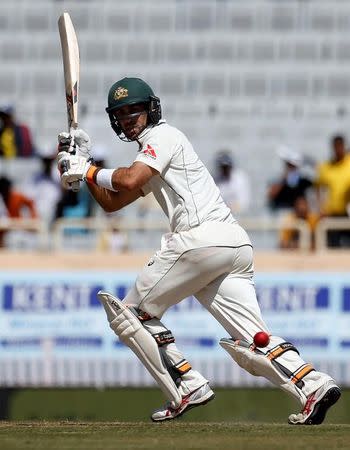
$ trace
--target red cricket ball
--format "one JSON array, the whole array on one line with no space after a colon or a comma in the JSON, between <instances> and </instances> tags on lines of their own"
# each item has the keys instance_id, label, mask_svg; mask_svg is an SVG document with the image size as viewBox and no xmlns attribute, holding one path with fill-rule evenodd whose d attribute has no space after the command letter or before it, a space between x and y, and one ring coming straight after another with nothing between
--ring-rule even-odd
<instances>
[{"instance_id":1,"label":"red cricket ball","mask_svg":"<svg viewBox=\"0 0 350 450\"><path fill-rule=\"evenodd\" d=\"M266 332L262 331L261 331L256 333L253 339L254 341L255 346L260 348L265 347L269 344L270 340L270 337Z\"/></svg>"}]
</instances>

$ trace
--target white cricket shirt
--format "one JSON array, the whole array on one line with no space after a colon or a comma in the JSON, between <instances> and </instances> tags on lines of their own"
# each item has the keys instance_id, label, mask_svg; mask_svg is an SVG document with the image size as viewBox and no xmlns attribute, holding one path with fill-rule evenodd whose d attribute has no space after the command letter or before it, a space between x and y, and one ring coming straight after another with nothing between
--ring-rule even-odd
<instances>
[{"instance_id":1,"label":"white cricket shirt","mask_svg":"<svg viewBox=\"0 0 350 450\"><path fill-rule=\"evenodd\" d=\"M159 175L152 177L150 181L143 186L142 190L145 195L152 192L163 210L169 219L171 231L176 232L188 230L208 221L236 223L228 206L224 203L219 190L210 174L194 150L191 144L183 133L176 128L169 125L163 119L155 126L149 127L141 133L138 139L141 147L135 160L144 163L158 171Z\"/></svg>"}]
</instances>

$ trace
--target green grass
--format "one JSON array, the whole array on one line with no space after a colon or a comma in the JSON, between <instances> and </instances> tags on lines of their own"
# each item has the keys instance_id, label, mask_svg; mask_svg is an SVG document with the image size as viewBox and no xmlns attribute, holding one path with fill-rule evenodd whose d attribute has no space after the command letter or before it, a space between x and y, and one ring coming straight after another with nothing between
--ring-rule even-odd
<instances>
[{"instance_id":1,"label":"green grass","mask_svg":"<svg viewBox=\"0 0 350 450\"><path fill-rule=\"evenodd\" d=\"M291 426L286 423L289 414L300 410L294 401L278 389L215 389L216 399L204 407L196 408L177 420L166 423L153 424L149 419L150 412L165 401L159 389L125 389L30 389L7 391L0 392L0 407L6 420L0 423L0 449L50 450L111 449L123 450L134 449L169 450L205 449L232 450L350 450L350 390L344 390L340 401L330 410L324 423L319 426Z\"/></svg>"},{"instance_id":2,"label":"green grass","mask_svg":"<svg viewBox=\"0 0 350 450\"><path fill-rule=\"evenodd\" d=\"M7 403L7 412L3 413L2 418L6 420L23 421L38 421L47 420L58 421L65 420L85 422L113 422L134 422L147 421L152 410L160 406L164 402L164 398L159 389L153 388L144 389L121 388L104 390L92 389L27 389L11 391L7 399L0 394L0 408ZM290 413L299 411L300 407L294 400L280 390L255 388L247 389L229 389L215 388L216 398L204 407L196 408L182 417L182 422L253 422L276 423L285 424ZM343 390L341 399L329 412L326 419L326 424L350 423L350 390Z\"/></svg>"},{"instance_id":3,"label":"green grass","mask_svg":"<svg viewBox=\"0 0 350 450\"><path fill-rule=\"evenodd\" d=\"M301 426L297 427L279 424L224 422L184 422L180 420L169 423L157 424L142 422L112 422L97 423L71 422L0 422L0 446L2 450L23 449L29 450L96 449L116 449L125 450L129 449L176 450L190 449L247 450L318 450L349 449L350 425L339 425Z\"/></svg>"}]
</instances>

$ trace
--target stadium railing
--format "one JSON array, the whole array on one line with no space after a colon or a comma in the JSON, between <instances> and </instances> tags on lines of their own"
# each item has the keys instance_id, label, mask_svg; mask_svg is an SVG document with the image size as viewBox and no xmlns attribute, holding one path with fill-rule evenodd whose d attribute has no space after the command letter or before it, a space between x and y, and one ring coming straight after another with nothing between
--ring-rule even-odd
<instances>
[{"instance_id":1,"label":"stadium railing","mask_svg":"<svg viewBox=\"0 0 350 450\"><path fill-rule=\"evenodd\" d=\"M316 229L315 236L315 247L317 251L321 251L328 250L327 241L327 235L329 231L342 230L350 230L350 218L342 218L339 217L335 218L323 218L319 223Z\"/></svg>"},{"instance_id":2,"label":"stadium railing","mask_svg":"<svg viewBox=\"0 0 350 450\"><path fill-rule=\"evenodd\" d=\"M34 246L41 250L45 250L48 248L49 238L49 232L47 223L44 221L39 219L23 218L6 218L2 217L4 218L0 218L0 232L25 232L34 233L38 239L35 241Z\"/></svg>"},{"instance_id":3,"label":"stadium railing","mask_svg":"<svg viewBox=\"0 0 350 450\"><path fill-rule=\"evenodd\" d=\"M66 249L65 240L69 241L71 249L102 250L109 250L106 246L101 246L101 239L108 240L116 232L121 234L124 239L123 250L129 250L131 241L130 234L137 232L156 232L159 240L159 234L169 231L167 223L159 219L132 217L109 218L97 217L89 218L62 218L55 221L50 230L47 222L37 219L14 219L0 218L0 231L11 232L16 231L29 232L31 237L35 233L37 239L32 246L41 251L61 251ZM278 248L278 235L287 224L281 219L270 217L243 217L238 222L246 229L249 234L254 234L261 237L265 234L272 234L275 244L274 249ZM327 250L327 233L332 230L350 230L350 220L346 218L323 218L317 226L315 234L315 251L322 251ZM296 251L305 252L311 248L311 231L303 219L295 222L292 226L288 225L288 229L295 229L299 234L299 245ZM25 248L25 244L21 249Z\"/></svg>"}]
</instances>

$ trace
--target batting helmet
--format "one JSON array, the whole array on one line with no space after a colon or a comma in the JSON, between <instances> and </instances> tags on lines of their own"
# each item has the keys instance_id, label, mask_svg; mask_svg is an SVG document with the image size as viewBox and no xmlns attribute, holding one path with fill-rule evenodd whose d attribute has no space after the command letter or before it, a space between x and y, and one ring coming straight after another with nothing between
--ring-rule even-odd
<instances>
[{"instance_id":1,"label":"batting helmet","mask_svg":"<svg viewBox=\"0 0 350 450\"><path fill-rule=\"evenodd\" d=\"M124 106L144 103L148 119L147 124L157 124L161 118L161 109L160 100L154 93L151 87L146 82L139 78L123 78L112 85L109 91L108 98L108 107L105 109L109 116L112 128L121 140L131 140L123 136L123 131L121 126L117 119L117 111Z\"/></svg>"}]
</instances>

